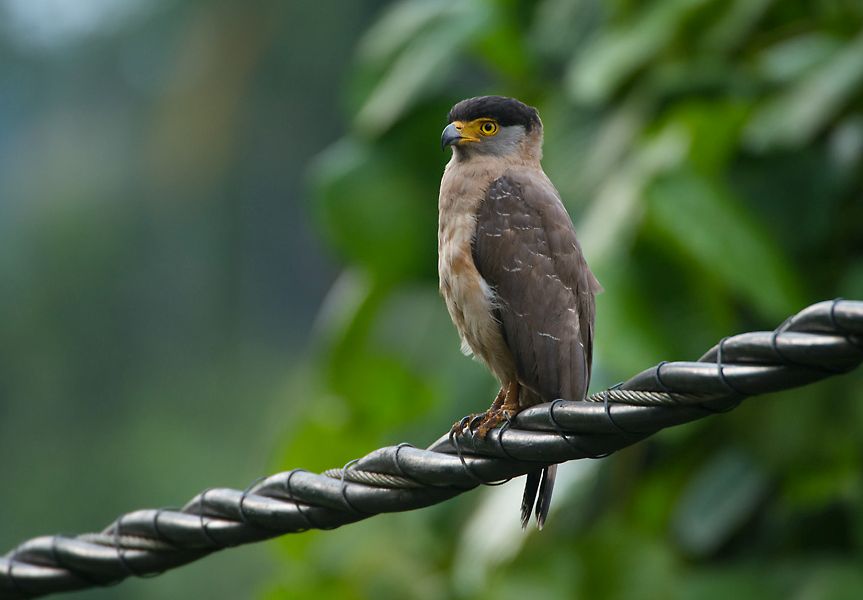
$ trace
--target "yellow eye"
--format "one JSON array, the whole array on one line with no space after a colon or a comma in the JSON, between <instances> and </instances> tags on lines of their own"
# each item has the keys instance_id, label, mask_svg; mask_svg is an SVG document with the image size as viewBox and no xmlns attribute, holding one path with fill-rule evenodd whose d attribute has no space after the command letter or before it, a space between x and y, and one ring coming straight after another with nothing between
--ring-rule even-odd
<instances>
[{"instance_id":1,"label":"yellow eye","mask_svg":"<svg viewBox=\"0 0 863 600\"><path fill-rule=\"evenodd\" d=\"M496 134L498 130L498 124L492 121L485 121L480 127L480 131L483 135L490 136Z\"/></svg>"}]
</instances>

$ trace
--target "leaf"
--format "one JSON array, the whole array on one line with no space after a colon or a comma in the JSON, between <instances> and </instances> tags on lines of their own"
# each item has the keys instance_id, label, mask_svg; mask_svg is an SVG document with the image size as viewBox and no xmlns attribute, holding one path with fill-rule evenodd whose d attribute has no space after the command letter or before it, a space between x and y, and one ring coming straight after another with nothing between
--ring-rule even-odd
<instances>
[{"instance_id":1,"label":"leaf","mask_svg":"<svg viewBox=\"0 0 863 600\"><path fill-rule=\"evenodd\" d=\"M677 541L686 552L698 556L708 556L720 548L752 514L763 499L768 489L766 475L747 456L738 451L726 450L711 460L699 470L683 491L672 520L672 527Z\"/></svg>"},{"instance_id":2,"label":"leaf","mask_svg":"<svg viewBox=\"0 0 863 600\"><path fill-rule=\"evenodd\" d=\"M373 152L361 144L344 140L321 155L314 167L312 177L315 198L313 209L328 238L344 257L362 264L374 275L384 280L392 280L424 272L426 264L434 264L436 203L434 196L403 168L399 168L392 156L384 152Z\"/></svg>"},{"instance_id":3,"label":"leaf","mask_svg":"<svg viewBox=\"0 0 863 600\"><path fill-rule=\"evenodd\" d=\"M447 3L438 1L413 1L394 4L369 28L358 45L357 52L361 61L368 63L382 63L392 60L396 54L436 21L446 16L451 10Z\"/></svg>"},{"instance_id":4,"label":"leaf","mask_svg":"<svg viewBox=\"0 0 863 600\"><path fill-rule=\"evenodd\" d=\"M835 53L832 59L767 102L753 115L746 129L746 141L754 150L763 151L776 147L798 147L808 142L823 129L850 100L854 95L858 95L863 81L863 33L860 34Z\"/></svg>"},{"instance_id":5,"label":"leaf","mask_svg":"<svg viewBox=\"0 0 863 600\"><path fill-rule=\"evenodd\" d=\"M501 2L495 5L496 10L490 12L482 34L475 39L474 51L506 81L523 88L528 87L529 82L538 75L537 66L526 46L525 37L522 33L524 26L524 11L513 2ZM522 100L529 101L529 98L522 97Z\"/></svg>"},{"instance_id":6,"label":"leaf","mask_svg":"<svg viewBox=\"0 0 863 600\"><path fill-rule=\"evenodd\" d=\"M532 48L536 48L541 55L557 61L567 59L583 46L598 29L601 23L605 4L599 0L546 0L538 5L529 40Z\"/></svg>"},{"instance_id":7,"label":"leaf","mask_svg":"<svg viewBox=\"0 0 863 600\"><path fill-rule=\"evenodd\" d=\"M829 562L821 560L810 568L810 573L796 596L798 598L808 598L838 600L856 600L863 596L863 576L859 568L859 562L855 560L845 561L834 560Z\"/></svg>"},{"instance_id":8,"label":"leaf","mask_svg":"<svg viewBox=\"0 0 863 600\"><path fill-rule=\"evenodd\" d=\"M758 563L751 565L744 563L741 567L737 561L728 566L699 569L690 569L681 580L678 587L679 593L673 597L681 599L716 600L726 600L731 597L737 600L763 600L767 598L779 598L788 595L782 593L782 586L777 583L775 572L771 573L772 577L766 577L765 569Z\"/></svg>"},{"instance_id":9,"label":"leaf","mask_svg":"<svg viewBox=\"0 0 863 600\"><path fill-rule=\"evenodd\" d=\"M354 119L354 124L360 132L370 136L379 135L397 121L427 92L440 85L448 71L457 63L456 58L468 44L484 31L492 16L485 4L478 2L466 2L452 5L445 18L437 19L419 33L401 50L373 88Z\"/></svg>"},{"instance_id":10,"label":"leaf","mask_svg":"<svg viewBox=\"0 0 863 600\"><path fill-rule=\"evenodd\" d=\"M567 88L572 98L585 103L596 103L608 100L619 88L623 82L648 63L665 47L669 44L687 16L708 0L667 0L663 2L651 3L641 14L634 16L628 24L600 34L572 63L567 74Z\"/></svg>"},{"instance_id":11,"label":"leaf","mask_svg":"<svg viewBox=\"0 0 863 600\"><path fill-rule=\"evenodd\" d=\"M826 34L822 32L815 32L809 34L799 35L769 47L759 54L756 59L756 68L759 75L768 81L778 83L793 83L815 67L822 65L840 49L842 40L835 36Z\"/></svg>"},{"instance_id":12,"label":"leaf","mask_svg":"<svg viewBox=\"0 0 863 600\"><path fill-rule=\"evenodd\" d=\"M728 7L724 15L715 22L703 36L703 46L716 54L722 54L741 44L763 16L774 0L736 0L726 3Z\"/></svg>"},{"instance_id":13,"label":"leaf","mask_svg":"<svg viewBox=\"0 0 863 600\"><path fill-rule=\"evenodd\" d=\"M677 247L683 256L697 263L699 271L706 276L717 278L732 291L744 297L758 308L764 315L777 320L783 318L804 304L801 286L793 270L766 231L748 214L739 201L715 182L698 176L690 170L681 169L674 173L660 177L649 186L646 193L651 228L665 236Z\"/></svg>"},{"instance_id":14,"label":"leaf","mask_svg":"<svg viewBox=\"0 0 863 600\"><path fill-rule=\"evenodd\" d=\"M621 151L620 142L627 142L634 134L633 127L637 128L639 124L637 115L623 115L620 123L612 124L601 138L590 164L595 169L606 167L610 170L596 194L596 198L577 225L582 246L591 264L602 269L606 264L612 267L619 257L627 251L642 221L643 209L641 198L647 184L657 175L677 166L684 157L687 149L688 139L682 132L671 127L665 128L631 154L623 164L612 170L614 156Z\"/></svg>"},{"instance_id":15,"label":"leaf","mask_svg":"<svg viewBox=\"0 0 863 600\"><path fill-rule=\"evenodd\" d=\"M689 161L704 175L715 176L723 172L735 156L738 149L741 132L749 111L748 105L738 100L722 100L716 101L691 100L681 102L668 113L668 126L682 126L687 132L690 140Z\"/></svg>"}]
</instances>

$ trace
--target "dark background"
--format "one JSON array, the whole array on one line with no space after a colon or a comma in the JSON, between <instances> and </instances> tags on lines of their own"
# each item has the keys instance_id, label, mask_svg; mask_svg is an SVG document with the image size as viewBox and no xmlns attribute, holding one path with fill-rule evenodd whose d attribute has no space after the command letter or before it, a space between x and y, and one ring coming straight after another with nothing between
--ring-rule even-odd
<instances>
[{"instance_id":1,"label":"dark background","mask_svg":"<svg viewBox=\"0 0 863 600\"><path fill-rule=\"evenodd\" d=\"M647 3L618 0L320 2L152 0L7 0L0 4L0 501L0 552L33 535L99 530L119 514L136 508L179 505L207 486L244 487L260 475L294 467L323 471L384 445L405 441L427 445L458 416L487 407L495 384L480 365L463 357L436 288L436 195L443 163L438 137L451 103L484 92L516 96L539 107L546 127L545 166L573 214L585 252L606 291L599 298L594 389L601 389L661 360L694 359L724 335L775 327L788 315L822 298L863 298L863 7L856 1L674 0ZM540 536L517 528L519 483L480 491L438 507L228 551L153 579L68 596L83 598L522 598L855 598L863 594L863 375L855 373L797 391L754 399L732 413L668 431L603 461L583 461L563 467L549 526Z\"/></svg>"}]
</instances>

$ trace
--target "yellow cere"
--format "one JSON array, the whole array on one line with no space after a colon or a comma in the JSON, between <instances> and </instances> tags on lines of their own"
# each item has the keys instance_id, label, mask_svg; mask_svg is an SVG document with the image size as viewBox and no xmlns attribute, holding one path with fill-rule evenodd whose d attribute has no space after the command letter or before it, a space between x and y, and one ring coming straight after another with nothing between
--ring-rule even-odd
<instances>
[{"instance_id":1,"label":"yellow cere","mask_svg":"<svg viewBox=\"0 0 863 600\"><path fill-rule=\"evenodd\" d=\"M472 142L478 142L483 137L495 136L499 130L499 125L494 119L486 118L480 118L468 122L458 121L454 121L453 123L462 138L457 143L462 144Z\"/></svg>"}]
</instances>

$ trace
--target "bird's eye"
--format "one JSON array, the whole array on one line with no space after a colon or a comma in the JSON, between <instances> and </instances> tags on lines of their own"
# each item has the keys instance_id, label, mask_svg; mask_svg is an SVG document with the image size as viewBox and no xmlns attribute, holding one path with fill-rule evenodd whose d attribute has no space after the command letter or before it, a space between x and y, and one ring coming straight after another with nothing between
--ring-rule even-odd
<instances>
[{"instance_id":1,"label":"bird's eye","mask_svg":"<svg viewBox=\"0 0 863 600\"><path fill-rule=\"evenodd\" d=\"M480 132L484 135L488 136L496 134L498 129L498 125L492 121L485 121L480 127Z\"/></svg>"}]
</instances>

